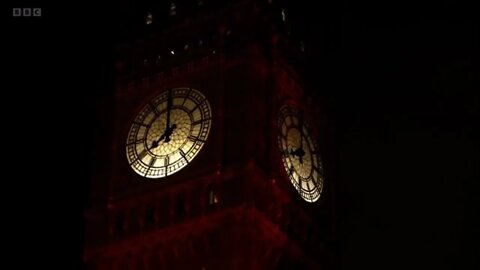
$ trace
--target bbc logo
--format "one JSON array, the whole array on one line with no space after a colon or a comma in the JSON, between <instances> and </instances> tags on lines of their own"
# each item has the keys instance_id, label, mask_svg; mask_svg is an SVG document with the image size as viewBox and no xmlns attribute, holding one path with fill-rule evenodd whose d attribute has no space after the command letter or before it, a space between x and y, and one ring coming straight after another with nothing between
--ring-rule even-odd
<instances>
[{"instance_id":1,"label":"bbc logo","mask_svg":"<svg viewBox=\"0 0 480 270\"><path fill-rule=\"evenodd\" d=\"M13 8L13 17L41 17L41 8Z\"/></svg>"}]
</instances>

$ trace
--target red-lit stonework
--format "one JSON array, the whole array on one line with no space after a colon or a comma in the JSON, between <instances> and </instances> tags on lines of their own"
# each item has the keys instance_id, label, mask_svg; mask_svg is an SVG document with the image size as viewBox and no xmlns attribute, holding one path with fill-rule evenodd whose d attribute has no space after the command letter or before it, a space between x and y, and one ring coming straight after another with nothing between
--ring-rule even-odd
<instances>
[{"instance_id":1,"label":"red-lit stonework","mask_svg":"<svg viewBox=\"0 0 480 270\"><path fill-rule=\"evenodd\" d=\"M87 225L87 237L84 259L89 269L146 269L329 269L333 263L333 182L329 178L327 121L320 102L313 103L307 86L284 55L282 44L288 47L288 41L276 37L276 46L271 45L272 36L280 35L270 27L271 23L252 2L246 1L234 8L227 8L191 19L140 41L122 43L118 47L115 94L104 104L99 114L99 121L108 132L103 132L98 139L99 155L96 172L92 180L90 207L86 213ZM153 97L173 87L191 87L200 90L210 102L212 111L212 125L208 139L198 155L184 168L173 175L157 179L147 179L135 173L128 164L125 152L126 137L135 115ZM278 109L286 103L304 109L323 150L325 164L325 186L320 200L313 204L302 200L292 185L283 166L277 140L278 129L277 125ZM205 40L200 47L198 39Z\"/></svg>"}]
</instances>

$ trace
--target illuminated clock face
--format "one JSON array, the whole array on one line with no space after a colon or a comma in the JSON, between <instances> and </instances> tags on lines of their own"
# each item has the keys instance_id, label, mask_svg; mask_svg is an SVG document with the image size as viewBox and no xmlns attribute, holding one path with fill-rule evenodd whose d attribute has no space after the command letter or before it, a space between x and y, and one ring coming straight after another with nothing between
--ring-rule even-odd
<instances>
[{"instance_id":1,"label":"illuminated clock face","mask_svg":"<svg viewBox=\"0 0 480 270\"><path fill-rule=\"evenodd\" d=\"M279 129L278 136L278 142L285 170L291 182L302 198L309 202L315 202L320 198L323 186L324 179L323 172L323 167L317 145L315 141L312 137L310 129L303 116L302 112L292 107L286 106L281 108L278 124Z\"/></svg>"},{"instance_id":2,"label":"illuminated clock face","mask_svg":"<svg viewBox=\"0 0 480 270\"><path fill-rule=\"evenodd\" d=\"M132 169L141 176L149 178L159 178L166 177L179 171L190 163L200 151L207 140L211 126L212 117L210 104L203 94L193 88L175 88L164 92L148 102L138 114L132 124L127 138L126 147L127 159Z\"/></svg>"}]
</instances>

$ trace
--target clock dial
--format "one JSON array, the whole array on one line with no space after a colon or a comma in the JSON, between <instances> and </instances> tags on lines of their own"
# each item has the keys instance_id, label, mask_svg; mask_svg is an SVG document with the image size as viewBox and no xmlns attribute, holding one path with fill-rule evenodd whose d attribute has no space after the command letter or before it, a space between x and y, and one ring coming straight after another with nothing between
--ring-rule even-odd
<instances>
[{"instance_id":1,"label":"clock dial","mask_svg":"<svg viewBox=\"0 0 480 270\"><path fill-rule=\"evenodd\" d=\"M211 126L212 118L210 104L203 94L193 88L175 88L164 92L147 103L136 117L132 124L127 138L126 147L127 159L132 169L140 175L149 178L162 178L177 172L189 164L199 152L207 140Z\"/></svg>"},{"instance_id":2,"label":"clock dial","mask_svg":"<svg viewBox=\"0 0 480 270\"><path fill-rule=\"evenodd\" d=\"M278 142L284 166L287 174L294 187L298 191L302 198L309 202L314 202L319 199L322 191L324 178L323 175L323 168L317 145L311 134L310 129L306 121L302 112L292 107L285 106L281 108L278 124L279 129L278 134Z\"/></svg>"}]
</instances>

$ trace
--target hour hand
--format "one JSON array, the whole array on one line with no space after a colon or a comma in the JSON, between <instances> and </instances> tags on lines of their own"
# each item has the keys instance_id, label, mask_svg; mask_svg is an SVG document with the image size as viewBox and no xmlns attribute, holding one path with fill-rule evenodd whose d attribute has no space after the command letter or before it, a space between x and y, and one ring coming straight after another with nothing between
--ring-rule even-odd
<instances>
[{"instance_id":1,"label":"hour hand","mask_svg":"<svg viewBox=\"0 0 480 270\"><path fill-rule=\"evenodd\" d=\"M304 118L303 111L300 112L299 120L300 142L300 147L298 148L303 148L303 144L304 130Z\"/></svg>"},{"instance_id":2,"label":"hour hand","mask_svg":"<svg viewBox=\"0 0 480 270\"><path fill-rule=\"evenodd\" d=\"M152 143L151 149L155 148L159 146L159 142L163 140L166 137L165 132L160 136L161 137L157 140L154 140Z\"/></svg>"},{"instance_id":3,"label":"hour hand","mask_svg":"<svg viewBox=\"0 0 480 270\"><path fill-rule=\"evenodd\" d=\"M161 135L163 136L161 137L165 137L165 142L169 142L170 141L170 137L172 134L175 128L177 127L176 124L173 124L171 127L167 128L167 129L164 135L166 136ZM161 139L162 138L158 139L161 140Z\"/></svg>"},{"instance_id":4,"label":"hour hand","mask_svg":"<svg viewBox=\"0 0 480 270\"><path fill-rule=\"evenodd\" d=\"M294 155L294 153L293 149L287 150L289 149L283 149L281 152L282 155L285 156L290 155Z\"/></svg>"},{"instance_id":5,"label":"hour hand","mask_svg":"<svg viewBox=\"0 0 480 270\"><path fill-rule=\"evenodd\" d=\"M160 142L163 140L167 143L171 140L170 137L173 133L174 129L178 128L176 124L173 124L172 126L166 129L164 133L160 136L158 140L154 140L152 143L151 149L158 147Z\"/></svg>"},{"instance_id":6,"label":"hour hand","mask_svg":"<svg viewBox=\"0 0 480 270\"><path fill-rule=\"evenodd\" d=\"M306 154L305 151L301 148L300 147L298 148L294 151L293 149L290 150L290 154L299 157L299 161L302 165L303 163L303 156Z\"/></svg>"}]
</instances>

